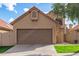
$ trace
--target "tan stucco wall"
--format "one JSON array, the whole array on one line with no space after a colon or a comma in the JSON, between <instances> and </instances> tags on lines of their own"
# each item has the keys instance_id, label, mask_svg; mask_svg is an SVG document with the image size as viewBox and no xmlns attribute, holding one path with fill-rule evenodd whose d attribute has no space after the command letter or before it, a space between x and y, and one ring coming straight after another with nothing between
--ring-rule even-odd
<instances>
[{"instance_id":1,"label":"tan stucco wall","mask_svg":"<svg viewBox=\"0 0 79 59\"><path fill-rule=\"evenodd\" d=\"M56 27L56 39L57 41L55 42L59 43L63 43L64 41L64 29L60 27L62 26L58 25Z\"/></svg>"},{"instance_id":2,"label":"tan stucco wall","mask_svg":"<svg viewBox=\"0 0 79 59\"><path fill-rule=\"evenodd\" d=\"M2 44L1 33L0 34L0 47Z\"/></svg>"},{"instance_id":3,"label":"tan stucco wall","mask_svg":"<svg viewBox=\"0 0 79 59\"><path fill-rule=\"evenodd\" d=\"M46 17L43 15L39 13L38 21L32 21L30 17L30 14L29 14L23 18L13 25L14 27L15 34L16 38L15 36L17 42L17 29L52 29L52 36L53 34L52 39L53 43L56 43L56 34L55 36L56 32L56 23L52 21L52 20L47 17Z\"/></svg>"},{"instance_id":4,"label":"tan stucco wall","mask_svg":"<svg viewBox=\"0 0 79 59\"><path fill-rule=\"evenodd\" d=\"M12 33L14 31L2 31L4 30L0 31L0 46L7 46L14 45L15 44L15 40L13 36L15 35Z\"/></svg>"},{"instance_id":5,"label":"tan stucco wall","mask_svg":"<svg viewBox=\"0 0 79 59\"><path fill-rule=\"evenodd\" d=\"M66 34L66 41L70 43L75 43L75 40L78 40L77 42L79 43L79 32L73 31L69 32Z\"/></svg>"},{"instance_id":6,"label":"tan stucco wall","mask_svg":"<svg viewBox=\"0 0 79 59\"><path fill-rule=\"evenodd\" d=\"M65 28L65 20L63 18L61 19L63 24L61 25L56 24L56 31L55 29L56 33L56 37L57 43L63 43L64 41ZM53 19L54 20L56 20L57 16L58 15L54 14L52 11L47 14L47 15Z\"/></svg>"},{"instance_id":7,"label":"tan stucco wall","mask_svg":"<svg viewBox=\"0 0 79 59\"><path fill-rule=\"evenodd\" d=\"M73 43L73 39L75 38L73 36L75 36L73 35L74 34L74 32L68 32L66 33L66 41L70 43ZM72 37L73 37L73 38Z\"/></svg>"},{"instance_id":8,"label":"tan stucco wall","mask_svg":"<svg viewBox=\"0 0 79 59\"><path fill-rule=\"evenodd\" d=\"M9 32L10 34L10 43L11 45L15 45L16 43L16 38L15 31L11 31Z\"/></svg>"},{"instance_id":9,"label":"tan stucco wall","mask_svg":"<svg viewBox=\"0 0 79 59\"><path fill-rule=\"evenodd\" d=\"M38 19L39 17L38 21L32 21L30 17L30 14L28 15L22 19L18 21L18 22L13 25L14 27L15 28L22 29L26 29L30 28L28 29L39 28L52 28L53 27L55 23L49 19L48 18L48 17L43 16L45 15L39 14L39 15Z\"/></svg>"}]
</instances>

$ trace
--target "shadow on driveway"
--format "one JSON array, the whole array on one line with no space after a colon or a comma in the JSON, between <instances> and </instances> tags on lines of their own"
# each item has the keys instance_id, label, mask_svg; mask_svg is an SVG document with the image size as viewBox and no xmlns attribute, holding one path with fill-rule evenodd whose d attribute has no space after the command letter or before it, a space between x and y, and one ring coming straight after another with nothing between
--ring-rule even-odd
<instances>
[{"instance_id":1,"label":"shadow on driveway","mask_svg":"<svg viewBox=\"0 0 79 59\"><path fill-rule=\"evenodd\" d=\"M53 47L53 45L49 45L43 44L44 45L40 44L35 44L33 45L17 45L13 47L4 53L6 56L6 54L11 55L11 54L14 55L18 55L31 56L48 56L55 55L55 50L51 47Z\"/></svg>"}]
</instances>

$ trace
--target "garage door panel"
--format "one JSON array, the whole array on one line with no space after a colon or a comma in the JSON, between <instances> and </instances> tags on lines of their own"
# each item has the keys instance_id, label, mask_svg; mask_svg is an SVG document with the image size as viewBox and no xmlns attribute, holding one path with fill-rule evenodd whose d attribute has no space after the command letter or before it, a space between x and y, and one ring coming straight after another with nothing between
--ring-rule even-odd
<instances>
[{"instance_id":1,"label":"garage door panel","mask_svg":"<svg viewBox=\"0 0 79 59\"><path fill-rule=\"evenodd\" d=\"M24 29L19 29L17 35L18 33L18 44L51 44L52 36L52 34L51 29L26 29L22 30Z\"/></svg>"}]
</instances>

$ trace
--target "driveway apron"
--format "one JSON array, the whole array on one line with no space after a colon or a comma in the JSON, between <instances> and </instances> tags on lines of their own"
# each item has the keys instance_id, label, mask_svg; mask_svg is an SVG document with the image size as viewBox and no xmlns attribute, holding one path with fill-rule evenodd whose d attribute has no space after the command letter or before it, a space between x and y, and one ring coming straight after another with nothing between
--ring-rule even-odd
<instances>
[{"instance_id":1,"label":"driveway apron","mask_svg":"<svg viewBox=\"0 0 79 59\"><path fill-rule=\"evenodd\" d=\"M6 53L0 54L1 55L14 56L55 56L56 54L56 52L53 45L44 45L40 44L36 44L34 45L17 45L5 52Z\"/></svg>"}]
</instances>

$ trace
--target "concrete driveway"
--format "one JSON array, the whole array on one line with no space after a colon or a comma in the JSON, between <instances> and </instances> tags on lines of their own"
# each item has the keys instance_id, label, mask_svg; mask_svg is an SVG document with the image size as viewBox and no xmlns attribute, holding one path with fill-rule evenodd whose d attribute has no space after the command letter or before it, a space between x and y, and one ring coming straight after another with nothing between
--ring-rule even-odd
<instances>
[{"instance_id":1,"label":"concrete driveway","mask_svg":"<svg viewBox=\"0 0 79 59\"><path fill-rule=\"evenodd\" d=\"M56 52L53 45L45 45L38 44L34 45L17 45L5 52L6 53L0 54L0 55L4 56L2 55L9 56L55 56L56 54Z\"/></svg>"}]
</instances>

